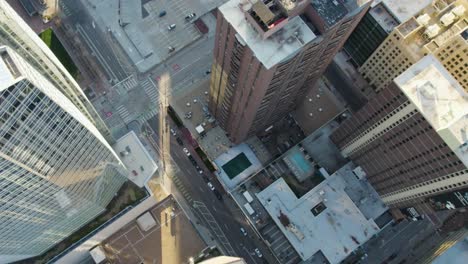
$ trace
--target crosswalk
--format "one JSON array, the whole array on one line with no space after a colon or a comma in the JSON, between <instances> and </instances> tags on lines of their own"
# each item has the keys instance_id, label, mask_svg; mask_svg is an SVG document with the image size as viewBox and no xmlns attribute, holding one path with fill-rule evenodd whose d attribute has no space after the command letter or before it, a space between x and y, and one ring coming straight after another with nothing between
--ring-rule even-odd
<instances>
[{"instance_id":1,"label":"crosswalk","mask_svg":"<svg viewBox=\"0 0 468 264\"><path fill-rule=\"evenodd\" d=\"M118 86L122 88L127 91L129 91L138 86L138 83L134 76L135 75L130 75L125 79L114 86Z\"/></svg>"},{"instance_id":2,"label":"crosswalk","mask_svg":"<svg viewBox=\"0 0 468 264\"><path fill-rule=\"evenodd\" d=\"M192 205L193 199L190 194L185 187L179 178L175 175L172 177L172 181L188 203Z\"/></svg>"},{"instance_id":3,"label":"crosswalk","mask_svg":"<svg viewBox=\"0 0 468 264\"><path fill-rule=\"evenodd\" d=\"M120 104L117 108L117 112L124 121L126 123L128 123L132 121L130 114L125 106L121 105Z\"/></svg>"},{"instance_id":4,"label":"crosswalk","mask_svg":"<svg viewBox=\"0 0 468 264\"><path fill-rule=\"evenodd\" d=\"M64 1L60 1L58 2L59 4L60 10L62 14L62 17L67 17L72 15L72 12L65 3L62 2Z\"/></svg>"},{"instance_id":5,"label":"crosswalk","mask_svg":"<svg viewBox=\"0 0 468 264\"><path fill-rule=\"evenodd\" d=\"M159 111L159 109L155 107L149 111L145 113L144 113L137 118L139 119L137 119L140 124L142 124L144 123L155 116Z\"/></svg>"},{"instance_id":6,"label":"crosswalk","mask_svg":"<svg viewBox=\"0 0 468 264\"><path fill-rule=\"evenodd\" d=\"M157 88L154 82L149 78L145 79L146 80L141 81L141 85L144 89L145 93L147 94L150 99L151 103L151 105L157 105L159 101L159 96Z\"/></svg>"}]
</instances>

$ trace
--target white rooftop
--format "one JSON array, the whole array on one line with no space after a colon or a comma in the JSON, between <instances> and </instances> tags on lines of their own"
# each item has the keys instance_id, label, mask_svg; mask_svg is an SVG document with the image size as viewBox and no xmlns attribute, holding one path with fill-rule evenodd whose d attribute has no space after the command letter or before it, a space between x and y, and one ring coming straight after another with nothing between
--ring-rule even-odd
<instances>
[{"instance_id":1,"label":"white rooftop","mask_svg":"<svg viewBox=\"0 0 468 264\"><path fill-rule=\"evenodd\" d=\"M344 259L360 245L364 243L380 230L372 219L367 220L343 189L347 187L340 178L332 176L298 199L282 177L256 195L259 200L295 249L303 260L307 260L320 251L331 264L339 263ZM327 207L315 217L311 210L321 202ZM279 217L281 213L289 219L290 224L288 228L283 225Z\"/></svg>"},{"instance_id":2,"label":"white rooftop","mask_svg":"<svg viewBox=\"0 0 468 264\"><path fill-rule=\"evenodd\" d=\"M288 58L292 56L308 43L313 40L316 36L300 17L297 16L290 19L282 29L266 39L262 39L262 36L254 30L253 26L247 21L245 16L239 5L242 2L247 2L240 0L231 0L219 7L219 10L236 31L240 42L244 43L248 46L263 65L268 69Z\"/></svg>"},{"instance_id":3,"label":"white rooftop","mask_svg":"<svg viewBox=\"0 0 468 264\"><path fill-rule=\"evenodd\" d=\"M387 8L392 14L399 22L399 23L403 23L417 14L424 8L432 3L432 0L381 0Z\"/></svg>"},{"instance_id":4,"label":"white rooftop","mask_svg":"<svg viewBox=\"0 0 468 264\"><path fill-rule=\"evenodd\" d=\"M247 263L244 261L244 259L238 257L224 256L217 256L219 257L214 257L200 262L200 264L243 264Z\"/></svg>"},{"instance_id":5,"label":"white rooftop","mask_svg":"<svg viewBox=\"0 0 468 264\"><path fill-rule=\"evenodd\" d=\"M114 150L122 161L126 167L129 173L128 178L138 186L143 187L148 180L156 171L158 167L155 161L154 161L141 142L135 132L131 131L122 137L117 140L113 146Z\"/></svg>"},{"instance_id":6,"label":"white rooftop","mask_svg":"<svg viewBox=\"0 0 468 264\"><path fill-rule=\"evenodd\" d=\"M468 167L468 94L435 57L431 55L428 55L412 66L394 80L394 81L441 137L445 142L457 155L464 164Z\"/></svg>"}]
</instances>

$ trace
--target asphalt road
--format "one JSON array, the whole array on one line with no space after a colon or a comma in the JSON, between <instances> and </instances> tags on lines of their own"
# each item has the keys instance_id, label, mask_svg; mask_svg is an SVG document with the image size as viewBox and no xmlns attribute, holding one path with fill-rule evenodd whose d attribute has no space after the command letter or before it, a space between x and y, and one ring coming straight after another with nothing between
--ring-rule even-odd
<instances>
[{"instance_id":1,"label":"asphalt road","mask_svg":"<svg viewBox=\"0 0 468 264\"><path fill-rule=\"evenodd\" d=\"M213 216L216 221L235 252L239 256L245 259L249 263L257 264L262 263L277 263L274 258L260 239L249 226L247 221L241 211L236 207L227 205L227 203L234 204L225 192L215 176L208 171L193 149L182 135L182 132L175 129L179 136L184 142L184 146L179 146L176 141L174 136L171 135L171 148L170 152L173 159L180 169L177 177L182 183L185 189L194 201L204 203ZM205 181L189 160L187 156L183 151L183 147L186 147L197 161L198 165L203 168L204 174L220 193L224 196L222 201L218 200ZM144 127L151 127L151 135L155 142L158 142L158 135L153 131L158 131L156 117L148 121ZM259 248L264 256L260 258L253 253L254 248ZM242 227L247 231L248 235L244 236L239 229ZM212 231L213 226L205 226ZM192 205L192 211L198 211ZM175 128L175 125L170 126Z\"/></svg>"},{"instance_id":2,"label":"asphalt road","mask_svg":"<svg viewBox=\"0 0 468 264\"><path fill-rule=\"evenodd\" d=\"M124 79L129 75L124 69L117 58L117 55L113 52L113 48L110 43L106 40L104 31L100 27L93 19L83 5L81 1L75 0L61 0L61 5L65 6L67 18L66 19L68 23L74 25L80 37L87 45L87 47L96 58L103 69L109 81L113 81L115 83Z\"/></svg>"}]
</instances>

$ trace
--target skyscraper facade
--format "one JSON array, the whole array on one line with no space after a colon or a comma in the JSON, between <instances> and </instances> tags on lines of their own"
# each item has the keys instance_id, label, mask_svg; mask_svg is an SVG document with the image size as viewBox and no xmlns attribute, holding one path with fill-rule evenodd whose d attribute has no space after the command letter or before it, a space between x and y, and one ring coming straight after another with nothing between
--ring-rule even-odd
<instances>
[{"instance_id":1,"label":"skyscraper facade","mask_svg":"<svg viewBox=\"0 0 468 264\"><path fill-rule=\"evenodd\" d=\"M109 130L79 86L73 78L52 52L37 35L7 3L6 1L0 1L0 45L5 45L13 49L25 59L34 67L56 87L96 126L109 142L113 141Z\"/></svg>"},{"instance_id":2,"label":"skyscraper facade","mask_svg":"<svg viewBox=\"0 0 468 264\"><path fill-rule=\"evenodd\" d=\"M339 148L344 156L348 157L363 168L370 182L381 196L384 202L394 208L399 208L414 214L430 213L436 210L453 209L467 206L466 199L468 192L468 94L434 56L428 55L412 66L399 76L385 89L378 94L350 119L346 121L332 134L331 139Z\"/></svg>"},{"instance_id":3,"label":"skyscraper facade","mask_svg":"<svg viewBox=\"0 0 468 264\"><path fill-rule=\"evenodd\" d=\"M6 263L39 255L68 236L104 211L108 204L126 180L126 170L116 154L86 114L46 77L31 64L9 47L1 46L0 53L0 263Z\"/></svg>"},{"instance_id":4,"label":"skyscraper facade","mask_svg":"<svg viewBox=\"0 0 468 264\"><path fill-rule=\"evenodd\" d=\"M344 48L350 57L350 61L356 66L359 67L363 65L366 61L392 31L395 27L411 18L432 2L432 0L406 1L393 0L374 0L369 10L357 26L346 42Z\"/></svg>"},{"instance_id":5,"label":"skyscraper facade","mask_svg":"<svg viewBox=\"0 0 468 264\"><path fill-rule=\"evenodd\" d=\"M239 143L248 137L264 130L290 112L304 97L307 91L313 87L370 5L365 1L350 1L302 0L297 1L285 0L230 0L218 9L216 35L210 89L210 110L232 141Z\"/></svg>"},{"instance_id":6,"label":"skyscraper facade","mask_svg":"<svg viewBox=\"0 0 468 264\"><path fill-rule=\"evenodd\" d=\"M375 92L379 92L392 82L396 77L426 55L431 54L437 58L464 88L468 92L468 74L467 70L468 64L468 0L434 0L430 5L423 9L413 17L396 27L393 31L377 49L372 54L362 66L359 70Z\"/></svg>"}]
</instances>

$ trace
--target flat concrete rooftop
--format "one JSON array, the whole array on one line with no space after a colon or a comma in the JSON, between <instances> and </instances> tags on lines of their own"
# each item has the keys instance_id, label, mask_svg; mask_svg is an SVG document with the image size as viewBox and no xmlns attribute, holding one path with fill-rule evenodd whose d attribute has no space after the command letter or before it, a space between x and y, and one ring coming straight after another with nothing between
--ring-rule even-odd
<instances>
[{"instance_id":1,"label":"flat concrete rooftop","mask_svg":"<svg viewBox=\"0 0 468 264\"><path fill-rule=\"evenodd\" d=\"M307 260L317 256L323 256L332 264L339 263L362 244L380 230L373 220L365 217L344 190L346 186L340 177L332 176L298 199L284 179L280 178L257 195L258 199L265 208L280 229L303 260Z\"/></svg>"},{"instance_id":2,"label":"flat concrete rooftop","mask_svg":"<svg viewBox=\"0 0 468 264\"><path fill-rule=\"evenodd\" d=\"M405 0L382 0L383 4L387 7L387 10L397 19L399 23L402 23L414 16L418 13L424 8L432 3L432 0L409 0L411 1Z\"/></svg>"},{"instance_id":3,"label":"flat concrete rooftop","mask_svg":"<svg viewBox=\"0 0 468 264\"><path fill-rule=\"evenodd\" d=\"M247 20L243 11L239 5L246 1L238 0L231 0L218 8L228 22L236 30L239 41L243 43L249 47L264 66L268 69L280 62L292 56L308 43L317 37L300 17L295 17L291 18L284 27L270 37L263 39L261 34L254 30L254 28Z\"/></svg>"},{"instance_id":4,"label":"flat concrete rooftop","mask_svg":"<svg viewBox=\"0 0 468 264\"><path fill-rule=\"evenodd\" d=\"M152 158L143 145L136 134L132 131L131 131L125 135L117 140L113 147L115 151L119 156L122 161L126 167L128 171L128 179L135 183L138 187L143 187L147 181L151 178L158 168L157 164Z\"/></svg>"},{"instance_id":5,"label":"flat concrete rooftop","mask_svg":"<svg viewBox=\"0 0 468 264\"><path fill-rule=\"evenodd\" d=\"M457 155L462 160L467 167L468 165L468 94L437 59L432 55L428 55L412 66L393 81L398 85L403 92L446 143Z\"/></svg>"}]
</instances>

